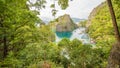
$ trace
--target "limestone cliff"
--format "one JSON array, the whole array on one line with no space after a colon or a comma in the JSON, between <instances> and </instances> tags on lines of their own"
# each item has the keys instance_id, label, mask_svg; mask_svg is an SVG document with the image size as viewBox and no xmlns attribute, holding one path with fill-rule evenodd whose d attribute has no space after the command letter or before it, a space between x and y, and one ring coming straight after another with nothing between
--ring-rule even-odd
<instances>
[{"instance_id":1,"label":"limestone cliff","mask_svg":"<svg viewBox=\"0 0 120 68\"><path fill-rule=\"evenodd\" d=\"M66 14L58 18L56 26L56 31L59 32L63 32L72 31L78 27L72 20L69 15Z\"/></svg>"}]
</instances>

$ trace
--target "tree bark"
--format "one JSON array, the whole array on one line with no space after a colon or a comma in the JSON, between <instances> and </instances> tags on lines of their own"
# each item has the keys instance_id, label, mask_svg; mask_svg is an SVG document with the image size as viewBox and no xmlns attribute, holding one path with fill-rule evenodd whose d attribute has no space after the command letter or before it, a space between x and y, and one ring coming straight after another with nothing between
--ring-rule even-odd
<instances>
[{"instance_id":1,"label":"tree bark","mask_svg":"<svg viewBox=\"0 0 120 68\"><path fill-rule=\"evenodd\" d=\"M2 50L3 54L3 58L6 58L8 50L7 41L6 33L6 29L2 29L5 31L3 31L4 35L1 39L2 39L3 46L1 50ZM3 21L5 19L1 19L0 23L0 27L3 28L4 28Z\"/></svg>"},{"instance_id":2,"label":"tree bark","mask_svg":"<svg viewBox=\"0 0 120 68\"><path fill-rule=\"evenodd\" d=\"M117 65L120 64L119 60L120 58L119 59L120 53L119 54L120 50L120 42L119 44L120 40L120 35L117 23L115 14L111 0L107 0L107 2L111 16L114 29L115 33L115 37L117 41L117 43L113 45L112 50L111 48L110 56L109 56L107 68L116 68ZM120 67L120 66L119 65L119 67Z\"/></svg>"},{"instance_id":3,"label":"tree bark","mask_svg":"<svg viewBox=\"0 0 120 68\"><path fill-rule=\"evenodd\" d=\"M4 49L3 54L3 58L6 58L8 50L7 41L6 37L5 35L3 39L4 41Z\"/></svg>"},{"instance_id":4,"label":"tree bark","mask_svg":"<svg viewBox=\"0 0 120 68\"><path fill-rule=\"evenodd\" d=\"M112 19L112 21L115 33L115 36L118 42L120 42L120 35L119 30L117 24L115 13L113 7L111 0L107 0L108 5Z\"/></svg>"}]
</instances>

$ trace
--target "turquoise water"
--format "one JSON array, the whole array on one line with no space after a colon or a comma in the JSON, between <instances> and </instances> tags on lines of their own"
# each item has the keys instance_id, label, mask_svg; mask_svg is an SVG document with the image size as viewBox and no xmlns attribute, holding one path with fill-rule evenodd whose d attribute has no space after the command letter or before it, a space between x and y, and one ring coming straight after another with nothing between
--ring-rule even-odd
<instances>
[{"instance_id":1,"label":"turquoise water","mask_svg":"<svg viewBox=\"0 0 120 68\"><path fill-rule=\"evenodd\" d=\"M58 42L62 40L63 38L67 38L71 40L76 39L80 40L84 43L90 43L90 38L88 34L86 33L85 32L85 28L81 27L80 28L73 30L75 31L69 32L55 32L56 36L56 42Z\"/></svg>"},{"instance_id":2,"label":"turquoise water","mask_svg":"<svg viewBox=\"0 0 120 68\"><path fill-rule=\"evenodd\" d=\"M70 38L72 36L72 32L56 32L57 37L62 38Z\"/></svg>"}]
</instances>

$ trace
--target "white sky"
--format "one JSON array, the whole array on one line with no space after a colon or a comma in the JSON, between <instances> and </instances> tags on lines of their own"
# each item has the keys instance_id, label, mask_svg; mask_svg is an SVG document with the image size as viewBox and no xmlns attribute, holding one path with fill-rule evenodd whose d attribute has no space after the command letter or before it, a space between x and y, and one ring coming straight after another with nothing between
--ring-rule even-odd
<instances>
[{"instance_id":1,"label":"white sky","mask_svg":"<svg viewBox=\"0 0 120 68\"><path fill-rule=\"evenodd\" d=\"M83 19L87 19L90 13L93 9L94 8L98 5L104 1L106 0L74 0L69 2L69 7L65 10L61 10L61 8L57 5L57 1L56 4L56 8L58 11L56 17L66 14L68 14L72 17ZM46 9L42 9L40 12L41 16L40 14L40 17L46 17L53 18L52 15L50 5L53 4L53 0L47 0Z\"/></svg>"}]
</instances>

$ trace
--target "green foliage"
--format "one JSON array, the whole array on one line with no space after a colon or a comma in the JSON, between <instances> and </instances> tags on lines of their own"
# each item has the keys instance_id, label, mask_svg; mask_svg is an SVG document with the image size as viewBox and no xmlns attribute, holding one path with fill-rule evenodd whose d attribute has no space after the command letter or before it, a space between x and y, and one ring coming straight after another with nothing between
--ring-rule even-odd
<instances>
[{"instance_id":1,"label":"green foliage","mask_svg":"<svg viewBox=\"0 0 120 68\"><path fill-rule=\"evenodd\" d=\"M67 68L69 66L73 68L103 68L105 67L107 62L106 61L108 54L107 52L106 54L106 51L109 52L108 50L104 50L104 49L98 46L94 47L91 45L86 44L82 44L81 41L80 41L76 39L75 39L72 41L66 40L68 39L64 39L60 41L58 45L61 45L58 47L61 47L62 45L61 51L63 48L63 51L61 52L65 53L61 56L63 56L61 60L62 60L61 63L63 64L64 68ZM69 58L65 57L65 55L69 54L67 55L69 55ZM69 45L66 45L67 42Z\"/></svg>"},{"instance_id":2,"label":"green foliage","mask_svg":"<svg viewBox=\"0 0 120 68\"><path fill-rule=\"evenodd\" d=\"M74 40L70 42L70 48L68 49L73 49L78 47L82 45L82 42L80 40L76 39L74 39Z\"/></svg>"},{"instance_id":3,"label":"green foliage","mask_svg":"<svg viewBox=\"0 0 120 68\"><path fill-rule=\"evenodd\" d=\"M52 14L52 16L56 17L55 16L58 10L56 10L55 5L55 0L54 0L54 4L51 4L50 8L52 8L52 12L51 10Z\"/></svg>"},{"instance_id":4,"label":"green foliage","mask_svg":"<svg viewBox=\"0 0 120 68\"><path fill-rule=\"evenodd\" d=\"M68 4L69 0L58 0L58 3L62 9L66 9L69 5Z\"/></svg>"},{"instance_id":5,"label":"green foliage","mask_svg":"<svg viewBox=\"0 0 120 68\"><path fill-rule=\"evenodd\" d=\"M29 7L34 7L38 9L39 10L45 8L46 0L36 0L33 4L33 2L30 1L32 0L28 0L29 4L28 3Z\"/></svg>"},{"instance_id":6,"label":"green foliage","mask_svg":"<svg viewBox=\"0 0 120 68\"><path fill-rule=\"evenodd\" d=\"M99 6L96 10L96 13L94 17L92 18L91 22L92 22L89 28L89 32L90 36L97 40L98 42L103 40L104 41L108 41L110 43L112 42L110 42L112 39L114 43L115 38L114 37L114 30L112 24L111 17L107 6L106 3L104 3L101 5L103 7L99 8ZM120 17L119 19L120 15L119 16L120 13L118 12L120 7L118 6L119 4L114 3L116 1L113 1L114 10L115 10L117 21L119 26L119 21ZM98 10L100 11L97 11Z\"/></svg>"},{"instance_id":7,"label":"green foliage","mask_svg":"<svg viewBox=\"0 0 120 68\"><path fill-rule=\"evenodd\" d=\"M40 23L40 19L35 15L37 14L33 12L28 9L28 5L27 7L26 4L27 0L0 0L0 67L18 68L25 68L30 66L34 66L34 64L38 64L40 61L49 60L55 67L56 63L58 63L57 59L59 59L59 49L53 44L45 44L52 41L54 41L54 35L50 29L49 25L47 26L36 27L35 23L39 24ZM43 55L47 55L48 56L43 56ZM5 51L5 55L4 53Z\"/></svg>"},{"instance_id":8,"label":"green foliage","mask_svg":"<svg viewBox=\"0 0 120 68\"><path fill-rule=\"evenodd\" d=\"M101 66L105 66L109 55L110 50L113 44L114 42L115 44L114 29L112 23L111 17L109 11L108 7L106 2L103 3L99 6L91 13L95 14L91 17L89 22L91 22L91 23L88 29L90 30L88 32L90 36L94 39L95 39L96 43L96 46L101 49L101 55L102 59L101 63L102 62ZM120 7L120 3L118 3L118 0L114 0L112 1L116 16L118 25L119 27L120 21L119 23L120 15L119 11ZM120 31L120 26L119 29Z\"/></svg>"},{"instance_id":9,"label":"green foliage","mask_svg":"<svg viewBox=\"0 0 120 68\"><path fill-rule=\"evenodd\" d=\"M15 52L18 51L23 48L25 44L28 44L25 42L30 42L33 40L29 37L32 37L32 34L35 28L35 22L39 22L38 16L37 18L36 15L30 11L29 11L27 6L26 5L26 0L20 1L22 0L17 0L13 1L5 0L4 4L3 2L4 5L1 5L0 8L2 7L7 8L2 11L0 11L1 15L0 16L0 39L2 42L0 44L2 50L6 45L6 49L7 51L14 50ZM21 47L16 47L18 45ZM2 9L0 9L2 10L4 9ZM34 29L31 29L32 28ZM28 39L30 40L27 40Z\"/></svg>"},{"instance_id":10,"label":"green foliage","mask_svg":"<svg viewBox=\"0 0 120 68\"><path fill-rule=\"evenodd\" d=\"M38 43L40 44L36 43L35 44L31 44L29 45L23 50L19 53L18 58L24 62L22 62L24 67L24 65L27 66L34 64L38 64L42 61L49 60L51 62L55 62L53 63L58 62L56 60L58 56L59 55L59 51L55 45L53 44L49 44L51 45L44 43ZM58 52L58 55L57 54Z\"/></svg>"},{"instance_id":11,"label":"green foliage","mask_svg":"<svg viewBox=\"0 0 120 68\"><path fill-rule=\"evenodd\" d=\"M111 49L111 44L115 41L113 28L112 25L110 17L106 3L101 7L104 9L97 9L100 11L97 11L94 17L91 21L92 23L89 28L89 32L90 36L96 40L96 46L92 46L87 44L82 44L80 40L75 39L72 41L68 40L70 39L65 38L62 40L57 44L53 43L55 40L55 34L52 32L51 27L52 23L51 23L47 25L40 25L40 27L35 26L38 24L41 24L42 21L37 17L37 13L33 11L30 11L29 8L30 7L37 7L39 11L39 9L45 8L45 6L46 0L37 0L34 4L30 3L29 7L26 5L27 0L0 0L0 67L3 68L3 67L8 68L42 68L42 66L45 62L49 63L50 66L51 64L51 68L68 68L68 66L74 68L105 68L105 67L107 63L107 58L109 54L109 50ZM120 4L117 0L113 0L113 2L114 8L116 12L116 16L118 24L120 24L120 14L119 12ZM58 3L61 7L62 9L66 9L68 6L68 1L70 0L59 0ZM53 15L55 15L56 10L53 10ZM86 26L85 25L86 20L82 25L82 26ZM54 6L56 5L51 5L52 8L56 7ZM58 19L54 20L58 22Z\"/></svg>"},{"instance_id":12,"label":"green foliage","mask_svg":"<svg viewBox=\"0 0 120 68\"><path fill-rule=\"evenodd\" d=\"M70 40L67 38L65 38L61 40L58 44L58 46L62 47L67 46L69 47L70 43Z\"/></svg>"},{"instance_id":13,"label":"green foliage","mask_svg":"<svg viewBox=\"0 0 120 68\"><path fill-rule=\"evenodd\" d=\"M51 8L55 8L55 4L51 4L50 8L51 6Z\"/></svg>"},{"instance_id":14,"label":"green foliage","mask_svg":"<svg viewBox=\"0 0 120 68\"><path fill-rule=\"evenodd\" d=\"M2 68L7 67L16 68L20 68L22 63L22 62L15 57L13 52L9 52L9 54L6 59L2 62L0 63L0 67L4 67Z\"/></svg>"},{"instance_id":15,"label":"green foliage","mask_svg":"<svg viewBox=\"0 0 120 68\"><path fill-rule=\"evenodd\" d=\"M87 20L83 21L82 20L79 24L79 26L84 27L86 27Z\"/></svg>"},{"instance_id":16,"label":"green foliage","mask_svg":"<svg viewBox=\"0 0 120 68\"><path fill-rule=\"evenodd\" d=\"M57 12L57 10L56 9L52 9L52 16L54 16L54 18Z\"/></svg>"},{"instance_id":17,"label":"green foliage","mask_svg":"<svg viewBox=\"0 0 120 68\"><path fill-rule=\"evenodd\" d=\"M38 34L39 32L39 36L36 37L40 37L38 38L42 40L40 41L43 41L48 42L46 43L53 41L51 42L55 41L55 35L52 31L50 26L52 25L46 25L41 27L37 29L39 29Z\"/></svg>"},{"instance_id":18,"label":"green foliage","mask_svg":"<svg viewBox=\"0 0 120 68\"><path fill-rule=\"evenodd\" d=\"M34 12L30 11L26 5L27 0L0 0L1 5L0 6L0 65L1 65L0 67L6 67L17 68L26 67L28 66L36 63L42 59L43 59L43 55L44 49L43 52L39 50L38 52L39 48L44 48L51 49L51 47L49 46L45 46L49 44L43 44L49 42L54 41L54 35L50 29L49 25L47 26L43 26L37 27L36 24L40 24L41 22L39 18L38 18ZM49 58L51 58L53 54L54 55L52 51L54 51L55 50L49 50L47 51L51 53L48 53L50 57L46 57ZM41 47L40 45L45 45ZM56 49L55 52L56 50L55 54L57 51Z\"/></svg>"}]
</instances>

